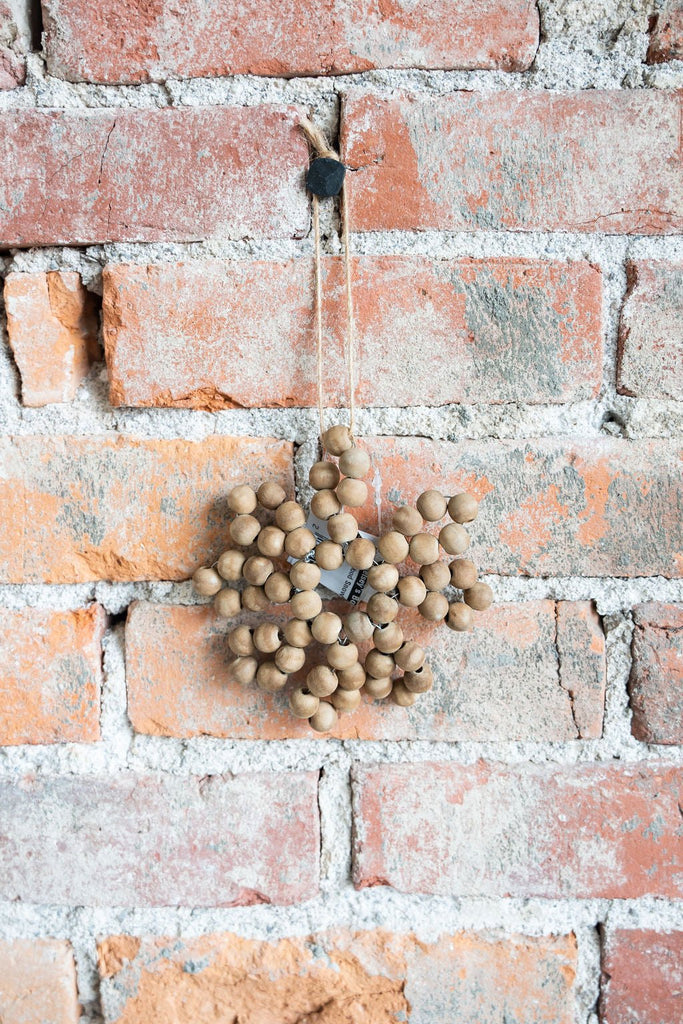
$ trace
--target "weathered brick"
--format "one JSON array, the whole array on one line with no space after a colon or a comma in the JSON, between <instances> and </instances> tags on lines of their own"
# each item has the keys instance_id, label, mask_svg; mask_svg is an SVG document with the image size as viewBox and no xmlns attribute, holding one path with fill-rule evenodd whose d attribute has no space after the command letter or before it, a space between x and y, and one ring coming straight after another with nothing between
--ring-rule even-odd
<instances>
[{"instance_id":1,"label":"weathered brick","mask_svg":"<svg viewBox=\"0 0 683 1024\"><path fill-rule=\"evenodd\" d=\"M77 582L93 580L187 579L199 564L213 561L226 545L226 525L231 517L226 500L231 487L245 479L258 482L272 475L292 492L292 444L265 438L236 438L213 436L199 442L176 440L146 440L106 435L100 438L23 436L0 439L0 514L5 527L0 538L0 579L4 582Z\"/></svg>"},{"instance_id":2,"label":"weathered brick","mask_svg":"<svg viewBox=\"0 0 683 1024\"><path fill-rule=\"evenodd\" d=\"M27 608L20 610L3 609L0 625L0 745L28 743L91 742L100 738L99 719L101 675L101 643L106 624L105 610L95 603L86 608L66 612Z\"/></svg>"},{"instance_id":3,"label":"weathered brick","mask_svg":"<svg viewBox=\"0 0 683 1024\"><path fill-rule=\"evenodd\" d=\"M338 728L330 734L341 738L453 740L563 740L601 736L605 685L604 640L597 616L589 604L540 601L514 605L498 605L477 617L477 626L472 634L460 634L428 624L415 613L405 612L401 618L406 635L420 640L428 650L435 677L435 687L408 710L387 702L365 703L353 714L341 716ZM130 607L126 629L126 662L129 718L137 732L185 738L201 735L247 739L313 738L308 723L295 719L289 711L286 692L266 695L255 686L245 687L227 681L227 667L232 660L226 636L236 622L215 617L212 607L182 607L136 602ZM292 678L300 682L305 671Z\"/></svg>"},{"instance_id":4,"label":"weathered brick","mask_svg":"<svg viewBox=\"0 0 683 1024\"><path fill-rule=\"evenodd\" d=\"M0 0L0 91L14 89L23 84L25 79L25 54L28 44L26 14L23 4L19 3L15 0Z\"/></svg>"},{"instance_id":5,"label":"weathered brick","mask_svg":"<svg viewBox=\"0 0 683 1024\"><path fill-rule=\"evenodd\" d=\"M670 0L664 6L663 10L653 15L651 19L650 36L650 41L647 53L647 63L654 64L683 59L683 4L678 0Z\"/></svg>"},{"instance_id":6,"label":"weathered brick","mask_svg":"<svg viewBox=\"0 0 683 1024\"><path fill-rule=\"evenodd\" d=\"M399 1021L416 1024L476 1021L485 1024L503 1019L509 1024L572 1024L577 960L576 940L573 935L533 937L518 935L501 938L482 932L461 932L440 937L436 942L420 942L411 934L399 935L379 930L353 933L342 929L302 937L260 942L225 933L184 940L115 936L101 941L98 950L105 1024L148 1024L161 1006L173 1007L174 1024L189 1024L207 1020L215 1007L220 1007L220 1020L252 1024L281 1024L285 1021L322 1021L332 1024L392 1024Z\"/></svg>"},{"instance_id":7,"label":"weathered brick","mask_svg":"<svg viewBox=\"0 0 683 1024\"><path fill-rule=\"evenodd\" d=\"M439 260L413 255L354 258L353 274L356 333L363 367L356 398L365 405L438 405L457 402L568 402L596 396L601 382L602 334L602 274L589 264L515 259L475 260ZM103 311L111 402L116 405L174 405L215 409L233 406L309 406L315 404L315 339L312 325L313 267L309 258L280 262L202 261L178 265L140 266L112 265L105 269ZM325 362L325 393L343 402L345 297L340 260L323 259L325 305L323 313L329 352Z\"/></svg>"},{"instance_id":8,"label":"weathered brick","mask_svg":"<svg viewBox=\"0 0 683 1024\"><path fill-rule=\"evenodd\" d=\"M386 99L351 90L346 99L342 126L343 160L358 169L348 196L354 230L415 229L475 230L482 229L600 231L610 233L660 234L680 231L683 224L683 184L679 148L680 95L659 91L590 91L566 94L546 92L458 92L448 96L423 98L399 94Z\"/></svg>"},{"instance_id":9,"label":"weathered brick","mask_svg":"<svg viewBox=\"0 0 683 1024\"><path fill-rule=\"evenodd\" d=\"M43 0L49 73L74 81L126 83L181 77L251 74L274 76L337 74L380 68L498 68L511 71L523 70L531 64L538 44L538 13L532 0L490 0L485 5L473 0L439 0L423 6L383 5L364 0L351 6L341 0L293 5L265 5L253 1L229 7L217 0L199 5L189 0L180 3L170 15L142 4L132 8L122 0L99 7L82 0Z\"/></svg>"},{"instance_id":10,"label":"weathered brick","mask_svg":"<svg viewBox=\"0 0 683 1024\"><path fill-rule=\"evenodd\" d=\"M497 765L480 762L471 766L431 763L355 766L354 880L357 886L389 885L401 891L462 896L568 898L631 898L649 895L678 898L683 894L683 861L680 840L681 767L662 764Z\"/></svg>"},{"instance_id":11,"label":"weathered brick","mask_svg":"<svg viewBox=\"0 0 683 1024\"><path fill-rule=\"evenodd\" d=\"M619 392L640 397L683 400L683 262L642 261L627 265L628 291L621 314L619 336L619 356L617 378L617 388Z\"/></svg>"},{"instance_id":12,"label":"weathered brick","mask_svg":"<svg viewBox=\"0 0 683 1024\"><path fill-rule=\"evenodd\" d=\"M604 947L602 962L603 974L599 1009L601 1024L678 1024L683 1018L683 930L666 933L649 930L618 930L609 930Z\"/></svg>"},{"instance_id":13,"label":"weathered brick","mask_svg":"<svg viewBox=\"0 0 683 1024\"><path fill-rule=\"evenodd\" d=\"M67 942L52 940L32 939L28 940L0 940L0 1020L5 1024L77 1024L80 1014L77 997L75 968L73 954Z\"/></svg>"},{"instance_id":14,"label":"weathered brick","mask_svg":"<svg viewBox=\"0 0 683 1024\"><path fill-rule=\"evenodd\" d=\"M0 247L57 244L77 245L109 241L154 241L253 236L296 237L306 232L309 214L303 179L308 160L306 143L296 125L300 115L295 107L263 105L252 107L231 107L58 111L28 110L0 112Z\"/></svg>"},{"instance_id":15,"label":"weathered brick","mask_svg":"<svg viewBox=\"0 0 683 1024\"><path fill-rule=\"evenodd\" d=\"M97 906L230 906L266 903L290 904L317 895L319 831L316 772L272 772L198 778L164 775L69 776L0 781L0 897L4 900L46 904Z\"/></svg>"},{"instance_id":16,"label":"weathered brick","mask_svg":"<svg viewBox=\"0 0 683 1024\"><path fill-rule=\"evenodd\" d=\"M637 739L652 743L667 744L683 744L683 606L657 603L649 603L634 608L634 631L632 645L633 664L629 682L630 701L633 713L632 732Z\"/></svg>"},{"instance_id":17,"label":"weathered brick","mask_svg":"<svg viewBox=\"0 0 683 1024\"><path fill-rule=\"evenodd\" d=\"M8 338L21 377L22 403L28 406L41 406L50 403L72 401L80 383L88 373L91 362L99 356L97 315L93 296L85 290L78 273L53 271L48 273L12 273L6 278L4 292Z\"/></svg>"}]
</instances>

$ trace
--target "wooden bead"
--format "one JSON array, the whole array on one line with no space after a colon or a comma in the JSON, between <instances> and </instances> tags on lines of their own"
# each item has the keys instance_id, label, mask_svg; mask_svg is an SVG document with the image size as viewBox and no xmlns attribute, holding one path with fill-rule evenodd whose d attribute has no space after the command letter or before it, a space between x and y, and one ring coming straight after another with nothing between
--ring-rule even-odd
<instances>
[{"instance_id":1,"label":"wooden bead","mask_svg":"<svg viewBox=\"0 0 683 1024\"><path fill-rule=\"evenodd\" d=\"M334 728L338 720L338 716L334 707L328 702L322 701L318 710L309 720L309 722L314 731L322 733L327 732Z\"/></svg>"},{"instance_id":2,"label":"wooden bead","mask_svg":"<svg viewBox=\"0 0 683 1024\"><path fill-rule=\"evenodd\" d=\"M465 551L470 542L469 536L462 525L455 523L449 523L440 530L439 537L439 542L446 552L453 555L458 555Z\"/></svg>"},{"instance_id":3,"label":"wooden bead","mask_svg":"<svg viewBox=\"0 0 683 1024\"><path fill-rule=\"evenodd\" d=\"M365 670L359 661L345 669L337 671L339 688L346 690L358 690L364 685L366 678Z\"/></svg>"},{"instance_id":4,"label":"wooden bead","mask_svg":"<svg viewBox=\"0 0 683 1024\"><path fill-rule=\"evenodd\" d=\"M446 588L450 582L450 572L448 566L444 563L438 561L427 565L423 565L420 569L419 574L425 585L428 591L440 591Z\"/></svg>"},{"instance_id":5,"label":"wooden bead","mask_svg":"<svg viewBox=\"0 0 683 1024\"><path fill-rule=\"evenodd\" d=\"M257 538L257 548L262 555L272 558L277 558L283 555L286 535L280 528L274 525L266 525L260 532Z\"/></svg>"},{"instance_id":6,"label":"wooden bead","mask_svg":"<svg viewBox=\"0 0 683 1024\"><path fill-rule=\"evenodd\" d=\"M327 523L327 529L331 540L340 544L348 543L354 540L358 535L358 522L353 514L346 512L340 512L329 519Z\"/></svg>"},{"instance_id":7,"label":"wooden bead","mask_svg":"<svg viewBox=\"0 0 683 1024\"><path fill-rule=\"evenodd\" d=\"M216 614L222 617L231 618L237 615L241 609L241 597L239 591L232 588L224 588L215 595L213 603Z\"/></svg>"},{"instance_id":8,"label":"wooden bead","mask_svg":"<svg viewBox=\"0 0 683 1024\"><path fill-rule=\"evenodd\" d=\"M275 663L282 673L290 674L298 671L304 666L306 658L305 651L301 648L289 645L283 645L277 652L275 656Z\"/></svg>"},{"instance_id":9,"label":"wooden bead","mask_svg":"<svg viewBox=\"0 0 683 1024\"><path fill-rule=\"evenodd\" d=\"M257 675L258 663L255 657L239 657L228 666L228 675L229 679L241 685L248 685L252 683Z\"/></svg>"},{"instance_id":10,"label":"wooden bead","mask_svg":"<svg viewBox=\"0 0 683 1024\"><path fill-rule=\"evenodd\" d=\"M283 604L290 600L292 592L292 587L289 576L283 572L274 572L266 581L264 585L264 591L270 602L274 604Z\"/></svg>"},{"instance_id":11,"label":"wooden bead","mask_svg":"<svg viewBox=\"0 0 683 1024\"><path fill-rule=\"evenodd\" d=\"M342 546L332 541L323 541L317 545L315 552L315 559L317 564L321 569L329 571L339 568L342 564L344 560L344 554Z\"/></svg>"},{"instance_id":12,"label":"wooden bead","mask_svg":"<svg viewBox=\"0 0 683 1024\"><path fill-rule=\"evenodd\" d=\"M415 641L409 640L394 654L394 659L397 665L406 672L415 672L423 666L426 657L424 649Z\"/></svg>"},{"instance_id":13,"label":"wooden bead","mask_svg":"<svg viewBox=\"0 0 683 1024\"><path fill-rule=\"evenodd\" d=\"M334 613L330 612L320 612L311 623L311 629L313 636L319 643L326 644L333 644L338 638L342 628L342 621L340 617Z\"/></svg>"},{"instance_id":14,"label":"wooden bead","mask_svg":"<svg viewBox=\"0 0 683 1024\"><path fill-rule=\"evenodd\" d=\"M424 600L419 607L420 614L426 619L430 621L441 621L447 617L449 607L447 598L441 593L429 591Z\"/></svg>"},{"instance_id":15,"label":"wooden bead","mask_svg":"<svg viewBox=\"0 0 683 1024\"><path fill-rule=\"evenodd\" d=\"M362 570L369 569L373 564L376 554L376 549L374 543L369 539L358 537L350 543L346 551L345 558L348 565L358 570Z\"/></svg>"},{"instance_id":16,"label":"wooden bead","mask_svg":"<svg viewBox=\"0 0 683 1024\"><path fill-rule=\"evenodd\" d=\"M448 512L451 518L457 523L465 523L473 521L477 516L479 508L478 501L470 493L463 492L450 498L448 505Z\"/></svg>"},{"instance_id":17,"label":"wooden bead","mask_svg":"<svg viewBox=\"0 0 683 1024\"><path fill-rule=\"evenodd\" d=\"M368 584L376 591L385 593L395 589L399 581L399 575L398 570L392 563L381 563L372 567L368 573Z\"/></svg>"},{"instance_id":18,"label":"wooden bead","mask_svg":"<svg viewBox=\"0 0 683 1024\"><path fill-rule=\"evenodd\" d=\"M349 668L358 661L359 654L358 649L355 644L351 643L344 644L336 642L330 645L326 651L326 656L328 663L333 669L341 671Z\"/></svg>"},{"instance_id":19,"label":"wooden bead","mask_svg":"<svg viewBox=\"0 0 683 1024\"><path fill-rule=\"evenodd\" d=\"M404 535L397 531L390 531L378 540L377 548L384 561L393 564L400 564L408 557L409 551L409 543Z\"/></svg>"},{"instance_id":20,"label":"wooden bead","mask_svg":"<svg viewBox=\"0 0 683 1024\"><path fill-rule=\"evenodd\" d=\"M368 495L368 489L364 481L355 479L350 477L346 477L337 485L336 494L340 502L345 506L354 508L363 506L366 503Z\"/></svg>"},{"instance_id":21,"label":"wooden bead","mask_svg":"<svg viewBox=\"0 0 683 1024\"><path fill-rule=\"evenodd\" d=\"M242 593L242 605L244 609L256 612L263 611L268 608L270 603L263 587L251 585L245 588Z\"/></svg>"},{"instance_id":22,"label":"wooden bead","mask_svg":"<svg viewBox=\"0 0 683 1024\"><path fill-rule=\"evenodd\" d=\"M228 645L231 651L238 656L252 656L256 649L253 642L252 631L247 625L240 625L231 630L228 636Z\"/></svg>"},{"instance_id":23,"label":"wooden bead","mask_svg":"<svg viewBox=\"0 0 683 1024\"><path fill-rule=\"evenodd\" d=\"M304 558L316 545L316 538L312 531L306 527L299 527L286 534L285 546L285 550L287 554L295 558L300 559Z\"/></svg>"},{"instance_id":24,"label":"wooden bead","mask_svg":"<svg viewBox=\"0 0 683 1024\"><path fill-rule=\"evenodd\" d=\"M302 719L309 719L318 711L320 704L320 699L309 691L306 687L298 687L291 692L289 696L289 705L293 715L297 718Z\"/></svg>"},{"instance_id":25,"label":"wooden bead","mask_svg":"<svg viewBox=\"0 0 683 1024\"><path fill-rule=\"evenodd\" d=\"M325 489L317 492L313 495L310 505L311 510L318 519L327 520L341 511L341 502L334 490Z\"/></svg>"},{"instance_id":26,"label":"wooden bead","mask_svg":"<svg viewBox=\"0 0 683 1024\"><path fill-rule=\"evenodd\" d=\"M419 565L431 564L437 561L439 557L439 542L436 537L428 533L418 533L411 538L409 549L410 558Z\"/></svg>"},{"instance_id":27,"label":"wooden bead","mask_svg":"<svg viewBox=\"0 0 683 1024\"><path fill-rule=\"evenodd\" d=\"M299 648L305 648L313 642L313 637L309 626L306 621L294 618L290 620L284 625L283 630L287 644Z\"/></svg>"},{"instance_id":28,"label":"wooden bead","mask_svg":"<svg viewBox=\"0 0 683 1024\"><path fill-rule=\"evenodd\" d=\"M463 602L454 602L449 607L447 619L447 625L452 629L456 631L466 631L472 628L474 621L474 616L471 608Z\"/></svg>"},{"instance_id":29,"label":"wooden bead","mask_svg":"<svg viewBox=\"0 0 683 1024\"><path fill-rule=\"evenodd\" d=\"M243 569L243 577L249 583L258 586L262 586L274 571L274 565L269 559L259 555L249 557L244 564Z\"/></svg>"},{"instance_id":30,"label":"wooden bead","mask_svg":"<svg viewBox=\"0 0 683 1024\"><path fill-rule=\"evenodd\" d=\"M431 522L435 522L441 519L445 516L447 509L447 500L438 490L427 490L418 497L416 504L417 509L425 521Z\"/></svg>"},{"instance_id":31,"label":"wooden bead","mask_svg":"<svg viewBox=\"0 0 683 1024\"><path fill-rule=\"evenodd\" d=\"M400 579L398 583L399 603L406 607L416 608L424 601L427 591L425 583L419 577L410 575Z\"/></svg>"},{"instance_id":32,"label":"wooden bead","mask_svg":"<svg viewBox=\"0 0 683 1024\"><path fill-rule=\"evenodd\" d=\"M326 430L322 436L322 444L325 451L334 456L339 456L352 447L353 443L350 431L348 427L344 425L334 425Z\"/></svg>"},{"instance_id":33,"label":"wooden bead","mask_svg":"<svg viewBox=\"0 0 683 1024\"><path fill-rule=\"evenodd\" d=\"M493 601L493 593L491 587L487 584L483 582L479 582L464 591L464 600L467 605L477 611L483 611L489 608Z\"/></svg>"},{"instance_id":34,"label":"wooden bead","mask_svg":"<svg viewBox=\"0 0 683 1024\"><path fill-rule=\"evenodd\" d=\"M391 675L395 668L395 661L391 655L382 653L376 649L372 649L367 654L365 660L365 667L366 673L374 678L383 678Z\"/></svg>"},{"instance_id":35,"label":"wooden bead","mask_svg":"<svg viewBox=\"0 0 683 1024\"><path fill-rule=\"evenodd\" d=\"M217 569L224 580L232 582L240 581L242 574L242 569L247 557L243 552L235 549L230 549L223 552L219 557L217 564Z\"/></svg>"},{"instance_id":36,"label":"wooden bead","mask_svg":"<svg viewBox=\"0 0 683 1024\"><path fill-rule=\"evenodd\" d=\"M367 603L367 613L371 621L377 624L383 624L393 622L398 613L399 606L397 601L385 594L377 593L371 596Z\"/></svg>"},{"instance_id":37,"label":"wooden bead","mask_svg":"<svg viewBox=\"0 0 683 1024\"><path fill-rule=\"evenodd\" d=\"M353 446L342 453L339 459L339 468L346 478L362 479L368 474L370 467L370 458L367 452L357 447Z\"/></svg>"},{"instance_id":38,"label":"wooden bead","mask_svg":"<svg viewBox=\"0 0 683 1024\"><path fill-rule=\"evenodd\" d=\"M390 676L378 677L367 676L363 689L363 692L369 696L373 700L378 700L383 699L391 694L393 687L393 681Z\"/></svg>"},{"instance_id":39,"label":"wooden bead","mask_svg":"<svg viewBox=\"0 0 683 1024\"><path fill-rule=\"evenodd\" d=\"M351 712L357 709L361 702L361 694L359 689L353 690L346 690L339 688L329 697L331 702L338 712Z\"/></svg>"},{"instance_id":40,"label":"wooden bead","mask_svg":"<svg viewBox=\"0 0 683 1024\"><path fill-rule=\"evenodd\" d=\"M410 506L405 505L395 510L392 521L394 530L407 537L411 537L421 531L422 525L422 517L416 509Z\"/></svg>"},{"instance_id":41,"label":"wooden bead","mask_svg":"<svg viewBox=\"0 0 683 1024\"><path fill-rule=\"evenodd\" d=\"M202 596L212 596L218 593L223 586L223 577L214 569L210 567L202 566L195 571L192 578L195 591Z\"/></svg>"},{"instance_id":42,"label":"wooden bead","mask_svg":"<svg viewBox=\"0 0 683 1024\"><path fill-rule=\"evenodd\" d=\"M468 559L460 558L462 559L454 559L450 564L450 579L451 585L459 589L464 590L472 588L477 581L478 571L474 562Z\"/></svg>"},{"instance_id":43,"label":"wooden bead","mask_svg":"<svg viewBox=\"0 0 683 1024\"><path fill-rule=\"evenodd\" d=\"M317 665L310 669L307 675L306 685L310 692L319 697L323 697L328 696L336 690L338 685L338 681L336 673L327 665Z\"/></svg>"},{"instance_id":44,"label":"wooden bead","mask_svg":"<svg viewBox=\"0 0 683 1024\"><path fill-rule=\"evenodd\" d=\"M299 527L304 526L306 521L306 514L303 508L298 502L292 500L283 502L275 511L275 521L277 526L285 532L288 533Z\"/></svg>"},{"instance_id":45,"label":"wooden bead","mask_svg":"<svg viewBox=\"0 0 683 1024\"><path fill-rule=\"evenodd\" d=\"M415 670L406 672L403 678L403 685L410 691L414 693L421 693L429 691L433 685L433 677L431 667L425 662L421 667Z\"/></svg>"},{"instance_id":46,"label":"wooden bead","mask_svg":"<svg viewBox=\"0 0 683 1024\"><path fill-rule=\"evenodd\" d=\"M322 601L319 595L313 590L307 590L296 593L290 600L290 606L293 616L298 619L307 620L312 620L319 614L322 608Z\"/></svg>"},{"instance_id":47,"label":"wooden bead","mask_svg":"<svg viewBox=\"0 0 683 1024\"><path fill-rule=\"evenodd\" d=\"M258 686L263 690L267 692L276 692L284 688L287 682L288 678L287 674L280 671L274 661L264 661L258 668L256 675L256 681Z\"/></svg>"},{"instance_id":48,"label":"wooden bead","mask_svg":"<svg viewBox=\"0 0 683 1024\"><path fill-rule=\"evenodd\" d=\"M286 500L286 492L276 481L266 481L258 487L257 498L259 503L264 509L274 510Z\"/></svg>"},{"instance_id":49,"label":"wooden bead","mask_svg":"<svg viewBox=\"0 0 683 1024\"><path fill-rule=\"evenodd\" d=\"M231 539L236 543L242 546L248 546L254 542L260 531L261 525L257 519L253 516L248 514L243 515L239 514L231 523L229 528Z\"/></svg>"},{"instance_id":50,"label":"wooden bead","mask_svg":"<svg viewBox=\"0 0 683 1024\"><path fill-rule=\"evenodd\" d=\"M243 484L235 487L228 493L228 505L231 510L241 515L252 513L257 506L257 495L249 485Z\"/></svg>"},{"instance_id":51,"label":"wooden bead","mask_svg":"<svg viewBox=\"0 0 683 1024\"><path fill-rule=\"evenodd\" d=\"M293 586L298 590L314 590L320 582L320 567L313 562L299 561L293 565L289 571L289 578Z\"/></svg>"},{"instance_id":52,"label":"wooden bead","mask_svg":"<svg viewBox=\"0 0 683 1024\"><path fill-rule=\"evenodd\" d=\"M309 484L316 490L328 489L333 490L339 481L340 477L340 473L336 464L330 461L319 461L313 465L309 471Z\"/></svg>"},{"instance_id":53,"label":"wooden bead","mask_svg":"<svg viewBox=\"0 0 683 1024\"><path fill-rule=\"evenodd\" d=\"M282 639L279 628L275 623L262 623L254 629L253 638L254 647L260 652L265 653L272 653L278 650L282 644Z\"/></svg>"},{"instance_id":54,"label":"wooden bead","mask_svg":"<svg viewBox=\"0 0 683 1024\"><path fill-rule=\"evenodd\" d=\"M401 680L394 681L391 693L391 698L394 703L402 707L409 707L415 704L418 697L417 693L410 691Z\"/></svg>"},{"instance_id":55,"label":"wooden bead","mask_svg":"<svg viewBox=\"0 0 683 1024\"><path fill-rule=\"evenodd\" d=\"M373 633L374 627L369 617L366 613L359 610L353 610L344 617L343 622L343 630L348 639L357 644L362 643L370 639Z\"/></svg>"},{"instance_id":56,"label":"wooden bead","mask_svg":"<svg viewBox=\"0 0 683 1024\"><path fill-rule=\"evenodd\" d=\"M373 635L373 642L376 649L383 653L393 654L400 649L404 641L404 636L403 631L397 622L390 622L375 629Z\"/></svg>"}]
</instances>

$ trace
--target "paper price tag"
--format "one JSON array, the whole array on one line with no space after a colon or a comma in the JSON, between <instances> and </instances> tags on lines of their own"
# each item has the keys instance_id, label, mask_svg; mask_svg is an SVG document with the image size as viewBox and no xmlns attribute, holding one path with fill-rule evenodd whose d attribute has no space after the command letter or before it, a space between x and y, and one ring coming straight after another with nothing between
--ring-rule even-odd
<instances>
[{"instance_id":1,"label":"paper price tag","mask_svg":"<svg viewBox=\"0 0 683 1024\"><path fill-rule=\"evenodd\" d=\"M346 600L353 605L366 600L375 592L367 583L367 571L354 569L344 562L337 570L321 570L321 585L334 594ZM309 513L306 525L313 533L318 543L330 539L325 521L321 520ZM375 542L377 538L373 535L359 530L359 536ZM305 561L314 561L314 550L306 557ZM292 563L298 560L290 556L288 561Z\"/></svg>"}]
</instances>

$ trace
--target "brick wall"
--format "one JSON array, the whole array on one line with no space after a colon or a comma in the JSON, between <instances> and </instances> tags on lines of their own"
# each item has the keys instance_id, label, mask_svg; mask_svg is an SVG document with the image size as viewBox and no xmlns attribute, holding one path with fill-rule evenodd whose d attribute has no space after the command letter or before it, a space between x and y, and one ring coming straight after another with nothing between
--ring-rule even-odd
<instances>
[{"instance_id":1,"label":"brick wall","mask_svg":"<svg viewBox=\"0 0 683 1024\"><path fill-rule=\"evenodd\" d=\"M683 178L680 159L683 15L680 3L499 0L403 4L182 2L170 8L112 0L0 0L0 654L0 1019L8 1024L147 1024L151 1022L430 1024L676 1024L683 1018L681 842L683 561L680 441L683 416ZM366 703L324 739L288 715L284 699L225 683L227 623L194 594L188 576L225 546L226 493L235 482L271 476L302 491L317 450L311 213L303 183L308 152L295 124L305 112L325 130L348 162L360 375L358 429L374 459L381 514L429 486L470 487L483 500L472 549L496 598L471 635L421 628L433 652L436 686L414 709ZM325 317L330 326L324 384L334 403L343 402L343 287L337 214L322 204Z\"/></svg>"}]
</instances>

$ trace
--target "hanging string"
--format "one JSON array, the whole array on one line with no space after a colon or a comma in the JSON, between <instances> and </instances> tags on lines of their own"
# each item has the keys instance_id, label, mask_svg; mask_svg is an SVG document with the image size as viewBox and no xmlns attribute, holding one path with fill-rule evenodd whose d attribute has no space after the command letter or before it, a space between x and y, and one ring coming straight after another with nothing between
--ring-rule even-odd
<instances>
[{"instance_id":1,"label":"hanging string","mask_svg":"<svg viewBox=\"0 0 683 1024\"><path fill-rule=\"evenodd\" d=\"M322 315L322 288L321 265L319 207L319 201L317 196L313 194L312 201L314 234L315 242L315 303L317 350L317 394L320 425L320 436L324 435L324 398L322 364L323 342Z\"/></svg>"}]
</instances>

